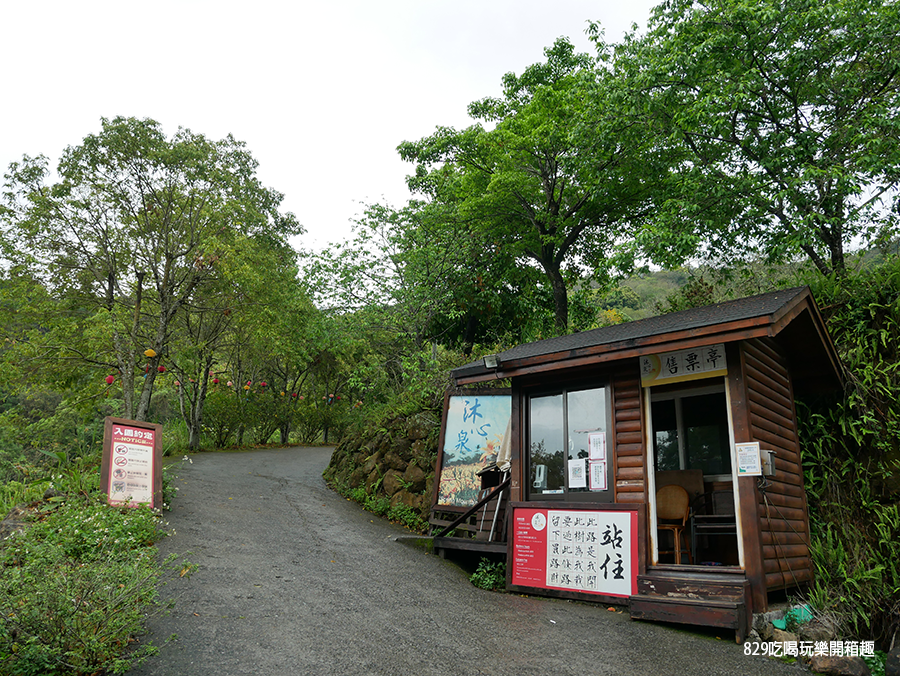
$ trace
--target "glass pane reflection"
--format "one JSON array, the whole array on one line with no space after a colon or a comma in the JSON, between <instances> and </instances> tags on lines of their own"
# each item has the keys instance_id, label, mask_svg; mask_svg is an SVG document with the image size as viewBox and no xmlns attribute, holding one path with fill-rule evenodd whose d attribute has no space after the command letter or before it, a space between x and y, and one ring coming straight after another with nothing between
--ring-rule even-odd
<instances>
[{"instance_id":1,"label":"glass pane reflection","mask_svg":"<svg viewBox=\"0 0 900 676\"><path fill-rule=\"evenodd\" d=\"M563 415L563 399L562 394L531 398L530 417L530 477L532 493L558 493L564 490L565 485L564 462L564 441L562 425Z\"/></svg>"},{"instance_id":2,"label":"glass pane reflection","mask_svg":"<svg viewBox=\"0 0 900 676\"><path fill-rule=\"evenodd\" d=\"M567 393L568 460L581 459L586 461L589 457L588 435L594 433L605 431L605 389L589 389L588 390L572 391ZM589 487L568 489L574 492L588 492Z\"/></svg>"}]
</instances>

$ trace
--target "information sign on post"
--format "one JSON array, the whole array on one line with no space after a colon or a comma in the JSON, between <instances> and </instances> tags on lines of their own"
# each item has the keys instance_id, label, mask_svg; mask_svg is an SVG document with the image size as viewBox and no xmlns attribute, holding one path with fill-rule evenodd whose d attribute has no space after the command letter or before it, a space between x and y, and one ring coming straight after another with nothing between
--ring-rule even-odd
<instances>
[{"instance_id":1,"label":"information sign on post","mask_svg":"<svg viewBox=\"0 0 900 676\"><path fill-rule=\"evenodd\" d=\"M162 437L162 426L158 424L108 417L106 417L104 429L103 458L101 468L101 484L108 497L108 503L112 505L135 507L145 505L152 507L162 507L161 443Z\"/></svg>"},{"instance_id":2,"label":"information sign on post","mask_svg":"<svg viewBox=\"0 0 900 676\"><path fill-rule=\"evenodd\" d=\"M637 577L640 563L638 509L633 506L582 506L573 504L549 506L545 503L512 503L510 523L508 588L519 591L547 591L556 596L626 598L637 593Z\"/></svg>"}]
</instances>

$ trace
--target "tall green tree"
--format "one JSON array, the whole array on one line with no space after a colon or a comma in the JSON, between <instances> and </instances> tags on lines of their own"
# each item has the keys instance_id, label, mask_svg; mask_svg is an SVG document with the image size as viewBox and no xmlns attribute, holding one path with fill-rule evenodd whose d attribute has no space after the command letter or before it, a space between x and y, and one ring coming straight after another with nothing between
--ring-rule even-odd
<instances>
[{"instance_id":1,"label":"tall green tree","mask_svg":"<svg viewBox=\"0 0 900 676\"><path fill-rule=\"evenodd\" d=\"M471 346L475 341L496 340L499 329L514 330L515 319L505 311L516 304L530 271L517 269L508 251L459 220L455 205L442 202L412 201L404 207L397 209L381 204L369 205L354 226L354 237L346 242L334 243L318 254L307 256L304 278L311 294L324 306L336 312L354 312L359 321L369 326L369 337L389 336L390 345L384 353L398 357L407 352L420 350L428 343Z\"/></svg>"},{"instance_id":2,"label":"tall green tree","mask_svg":"<svg viewBox=\"0 0 900 676\"><path fill-rule=\"evenodd\" d=\"M771 261L805 257L823 274L844 272L846 252L857 243L880 236L890 238L896 226L900 151L900 5L890 0L667 0L654 10L645 36L630 35L618 49L616 65L620 80L628 83L634 96L628 105L645 109L661 130L658 146L681 156L667 185L668 201L662 203L648 241L659 250L671 246L674 233L706 253L729 256L766 254Z\"/></svg>"},{"instance_id":3,"label":"tall green tree","mask_svg":"<svg viewBox=\"0 0 900 676\"><path fill-rule=\"evenodd\" d=\"M302 291L297 277L296 254L287 244L274 242L267 238L246 238L238 238L220 257L217 277L208 281L192 295L175 322L166 358L173 373L179 380L177 391L181 412L189 432L189 448L199 448L207 395L215 375L223 371L233 377L229 365L237 352L245 362L252 362L258 371L251 377L267 380L275 387L293 387L282 379L276 381L268 363L291 365L304 362L309 349L308 326L313 323L314 309Z\"/></svg>"},{"instance_id":4,"label":"tall green tree","mask_svg":"<svg viewBox=\"0 0 900 676\"><path fill-rule=\"evenodd\" d=\"M456 222L480 233L489 242L506 250L523 265L539 268L552 292L557 332L568 329L568 287L575 278L608 270L611 250L623 237L626 226L646 213L652 172L650 156L642 156L644 135L628 113L616 105L620 87L608 68L600 68L590 56L576 53L569 40L561 39L545 51L546 61L529 67L520 76L510 73L503 77L503 96L473 102L468 113L478 123L461 131L440 126L433 135L398 147L402 158L416 164L416 174L409 179L410 187L430 201L454 206ZM601 54L601 61L609 57L608 50Z\"/></svg>"},{"instance_id":5,"label":"tall green tree","mask_svg":"<svg viewBox=\"0 0 900 676\"><path fill-rule=\"evenodd\" d=\"M183 128L168 139L156 121L123 118L103 119L101 132L87 136L80 145L67 148L56 169L57 180L53 183L46 158L27 158L12 164L6 178L3 213L4 237L14 245L17 259L26 261L54 298L71 300L78 305L83 325L91 328L105 345L105 351L86 354L71 340L55 342L53 331L39 338L57 358L89 358L120 375L126 417L146 419L155 380L168 350L177 317L191 311L193 300L219 279L222 263L240 237L267 237L280 242L302 230L291 215L279 212L282 194L262 186L256 175L257 163L241 143L230 137L216 142Z\"/></svg>"}]
</instances>

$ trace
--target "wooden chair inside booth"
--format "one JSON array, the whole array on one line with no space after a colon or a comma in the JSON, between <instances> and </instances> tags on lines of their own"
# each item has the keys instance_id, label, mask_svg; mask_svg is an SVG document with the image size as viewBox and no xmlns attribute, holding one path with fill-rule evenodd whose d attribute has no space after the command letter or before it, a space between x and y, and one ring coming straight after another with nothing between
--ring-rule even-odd
<instances>
[{"instance_id":1,"label":"wooden chair inside booth","mask_svg":"<svg viewBox=\"0 0 900 676\"><path fill-rule=\"evenodd\" d=\"M687 469L685 470L666 470L656 471L655 476L655 485L659 487L665 486L671 484L676 484L686 489L692 501L707 490L705 487L703 472L701 469Z\"/></svg>"},{"instance_id":2,"label":"wooden chair inside booth","mask_svg":"<svg viewBox=\"0 0 900 676\"><path fill-rule=\"evenodd\" d=\"M675 553L675 564L681 565L682 535L685 535L684 542L684 548L687 552L689 563L693 563L692 558L690 540L685 532L687 528L690 515L690 497L686 489L678 485L671 484L660 487L656 494L657 532L668 530L673 533L673 550L660 550L659 554Z\"/></svg>"},{"instance_id":3,"label":"wooden chair inside booth","mask_svg":"<svg viewBox=\"0 0 900 676\"><path fill-rule=\"evenodd\" d=\"M711 551L720 561L724 558L733 558L732 565L737 563L737 519L735 514L734 495L733 490L713 490L700 495L692 501L691 508L692 522L691 545L695 554L699 556L698 551ZM707 541L713 536L725 536L714 546L704 547L700 538L706 536Z\"/></svg>"}]
</instances>

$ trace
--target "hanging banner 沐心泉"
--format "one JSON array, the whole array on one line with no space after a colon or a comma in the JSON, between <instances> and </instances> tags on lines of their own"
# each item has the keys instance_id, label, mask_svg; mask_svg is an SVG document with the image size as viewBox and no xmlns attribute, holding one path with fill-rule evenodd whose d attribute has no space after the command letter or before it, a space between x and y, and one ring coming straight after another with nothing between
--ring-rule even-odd
<instances>
[{"instance_id":1,"label":"hanging banner \u6c90\u5fc3\u6cc9","mask_svg":"<svg viewBox=\"0 0 900 676\"><path fill-rule=\"evenodd\" d=\"M480 479L476 473L495 461L509 427L511 412L511 398L510 394L492 395L463 394L450 396L445 414L445 432L442 441L437 504L442 506L469 507L477 502L480 489Z\"/></svg>"}]
</instances>

